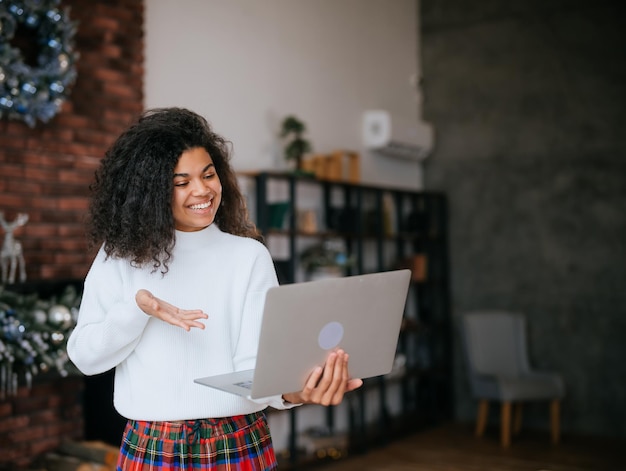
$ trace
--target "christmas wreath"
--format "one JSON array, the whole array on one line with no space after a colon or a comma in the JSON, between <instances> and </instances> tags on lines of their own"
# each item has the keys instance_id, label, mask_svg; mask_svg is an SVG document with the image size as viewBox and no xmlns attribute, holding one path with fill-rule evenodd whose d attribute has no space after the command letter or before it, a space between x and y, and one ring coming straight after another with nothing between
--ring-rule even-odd
<instances>
[{"instance_id":1,"label":"christmas wreath","mask_svg":"<svg viewBox=\"0 0 626 471\"><path fill-rule=\"evenodd\" d=\"M75 63L79 54L74 49L73 40L76 30L76 23L69 20L69 9L63 9L59 6L60 0L0 0L0 118L19 119L34 127L37 120L47 122L56 114L67 97L76 77Z\"/></svg>"}]
</instances>

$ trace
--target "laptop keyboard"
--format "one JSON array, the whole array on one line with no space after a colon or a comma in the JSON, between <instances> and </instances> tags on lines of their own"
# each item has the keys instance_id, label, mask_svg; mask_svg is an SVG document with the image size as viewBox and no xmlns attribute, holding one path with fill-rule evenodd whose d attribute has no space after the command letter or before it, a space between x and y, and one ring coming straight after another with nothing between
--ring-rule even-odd
<instances>
[{"instance_id":1,"label":"laptop keyboard","mask_svg":"<svg viewBox=\"0 0 626 471\"><path fill-rule=\"evenodd\" d=\"M242 387L247 389L251 389L252 387L252 381L245 381L241 382L235 383L236 386Z\"/></svg>"}]
</instances>

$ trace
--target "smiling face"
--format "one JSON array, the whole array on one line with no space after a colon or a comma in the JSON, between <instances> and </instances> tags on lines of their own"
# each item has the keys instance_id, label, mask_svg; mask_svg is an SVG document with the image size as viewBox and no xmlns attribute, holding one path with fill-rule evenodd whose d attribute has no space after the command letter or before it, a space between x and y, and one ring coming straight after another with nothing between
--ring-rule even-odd
<instances>
[{"instance_id":1,"label":"smiling face","mask_svg":"<svg viewBox=\"0 0 626 471\"><path fill-rule=\"evenodd\" d=\"M172 209L176 230L190 232L202 230L214 222L215 216L220 205L222 193L222 186L211 157L204 148L196 147L182 153L174 170L174 187L172 201Z\"/></svg>"}]
</instances>

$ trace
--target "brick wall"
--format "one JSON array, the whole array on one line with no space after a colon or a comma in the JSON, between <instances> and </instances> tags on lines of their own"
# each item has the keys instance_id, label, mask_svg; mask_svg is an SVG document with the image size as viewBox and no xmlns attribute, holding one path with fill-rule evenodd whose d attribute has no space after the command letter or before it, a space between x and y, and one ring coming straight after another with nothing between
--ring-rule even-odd
<instances>
[{"instance_id":1,"label":"brick wall","mask_svg":"<svg viewBox=\"0 0 626 471\"><path fill-rule=\"evenodd\" d=\"M27 224L14 233L24 247L28 280L53 280L84 279L93 256L86 249L84 223L93 173L107 148L143 108L143 0L114 0L86 2L79 0L62 0L62 5L71 7L70 18L79 22L75 41L80 57L77 64L77 79L70 96L60 112L47 124L38 123L34 129L19 121L0 120L0 209L8 220L13 220L19 211L27 213L30 218ZM38 454L55 449L62 437L81 438L83 431L83 415L80 394L83 389L82 378L57 379L34 385L32 391L21 387L16 398L0 399L0 468L7 466L24 467Z\"/></svg>"},{"instance_id":2,"label":"brick wall","mask_svg":"<svg viewBox=\"0 0 626 471\"><path fill-rule=\"evenodd\" d=\"M38 455L56 449L60 444L62 439L81 439L83 434L83 419L81 395L84 388L82 377L71 377L36 381L32 388L20 387L15 395L0 401L0 469L9 466L16 469L28 467Z\"/></svg>"},{"instance_id":3,"label":"brick wall","mask_svg":"<svg viewBox=\"0 0 626 471\"><path fill-rule=\"evenodd\" d=\"M78 0L63 0L62 5L71 7L70 18L79 22L75 41L80 57L77 63L77 79L68 101L62 106L62 111L46 124L40 123L33 130L21 121L0 120L0 209L8 220L13 220L18 212L26 212L30 218L27 224L14 232L24 247L28 279L83 279L94 254L86 251L84 219L88 205L88 187L92 180L94 171L106 149L118 135L143 108L143 0L117 0L86 2Z\"/></svg>"}]
</instances>

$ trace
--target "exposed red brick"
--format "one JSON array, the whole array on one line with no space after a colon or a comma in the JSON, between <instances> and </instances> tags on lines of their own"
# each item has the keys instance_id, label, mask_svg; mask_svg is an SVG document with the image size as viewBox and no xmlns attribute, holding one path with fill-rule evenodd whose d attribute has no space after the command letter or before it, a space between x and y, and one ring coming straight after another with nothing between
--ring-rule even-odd
<instances>
[{"instance_id":1,"label":"exposed red brick","mask_svg":"<svg viewBox=\"0 0 626 471\"><path fill-rule=\"evenodd\" d=\"M128 78L125 73L117 70L113 70L106 68L97 67L92 70L92 75L94 79L99 80L103 82L110 83L128 83Z\"/></svg>"},{"instance_id":2,"label":"exposed red brick","mask_svg":"<svg viewBox=\"0 0 626 471\"><path fill-rule=\"evenodd\" d=\"M77 171L76 169L69 170L71 171L63 170L59 171L58 176L58 182L64 184L73 183L87 186L90 182L91 172L86 173L81 171Z\"/></svg>"},{"instance_id":3,"label":"exposed red brick","mask_svg":"<svg viewBox=\"0 0 626 471\"><path fill-rule=\"evenodd\" d=\"M27 442L40 439L45 437L46 428L42 426L33 426L26 428L13 430L11 434L12 438L15 442Z\"/></svg>"},{"instance_id":4,"label":"exposed red brick","mask_svg":"<svg viewBox=\"0 0 626 471\"><path fill-rule=\"evenodd\" d=\"M74 137L74 133L73 129L67 128L65 129L59 128L55 129L43 129L41 133L41 140L46 141L55 141L70 142Z\"/></svg>"},{"instance_id":5,"label":"exposed red brick","mask_svg":"<svg viewBox=\"0 0 626 471\"><path fill-rule=\"evenodd\" d=\"M34 425L43 425L52 424L60 420L60 415L58 410L54 408L49 408L47 409L41 409L34 412L30 415L31 419L31 423ZM51 400L48 406L51 407L55 407ZM55 399L61 399L57 396L54 396Z\"/></svg>"},{"instance_id":6,"label":"exposed red brick","mask_svg":"<svg viewBox=\"0 0 626 471\"><path fill-rule=\"evenodd\" d=\"M44 266L42 266L38 274L38 278L48 279L52 279L57 278L57 279L80 278L77 276L72 276L75 272L75 267ZM83 270L83 276L87 274L87 270Z\"/></svg>"},{"instance_id":7,"label":"exposed red brick","mask_svg":"<svg viewBox=\"0 0 626 471\"><path fill-rule=\"evenodd\" d=\"M45 427L49 434L53 434L59 436L68 437L76 435L76 429L82 425L82 421L78 420L65 420L63 421L58 421L52 425Z\"/></svg>"},{"instance_id":8,"label":"exposed red brick","mask_svg":"<svg viewBox=\"0 0 626 471\"><path fill-rule=\"evenodd\" d=\"M90 21L90 26L89 24L90 29L95 30L99 29L105 31L118 31L121 26L119 22L114 18L101 16L93 17Z\"/></svg>"},{"instance_id":9,"label":"exposed red brick","mask_svg":"<svg viewBox=\"0 0 626 471\"><path fill-rule=\"evenodd\" d=\"M25 197L22 201L30 203L26 206L31 209L35 208L36 209L40 209L53 210L57 208L57 200L54 198L32 198L26 199Z\"/></svg>"},{"instance_id":10,"label":"exposed red brick","mask_svg":"<svg viewBox=\"0 0 626 471\"><path fill-rule=\"evenodd\" d=\"M16 149L17 150L24 149L26 140L23 136L17 136L13 134L9 134L9 131L1 131L5 136L3 139L3 148L0 152L0 159L2 159L2 154L10 150Z\"/></svg>"},{"instance_id":11,"label":"exposed red brick","mask_svg":"<svg viewBox=\"0 0 626 471\"><path fill-rule=\"evenodd\" d=\"M26 258L28 263L26 264L31 263L36 266L41 267L45 267L54 263L54 258L53 254L48 251L45 252L33 250Z\"/></svg>"},{"instance_id":12,"label":"exposed red brick","mask_svg":"<svg viewBox=\"0 0 626 471\"><path fill-rule=\"evenodd\" d=\"M25 428L30 424L30 418L26 415L14 415L10 417L1 421L0 422L0 436L4 433L9 433L13 431Z\"/></svg>"},{"instance_id":13,"label":"exposed red brick","mask_svg":"<svg viewBox=\"0 0 626 471\"><path fill-rule=\"evenodd\" d=\"M33 458L29 450L29 443L10 444L8 441L7 444L2 447L2 452L0 455L0 463L9 463L15 468L24 468L31 463Z\"/></svg>"},{"instance_id":14,"label":"exposed red brick","mask_svg":"<svg viewBox=\"0 0 626 471\"><path fill-rule=\"evenodd\" d=\"M38 194L41 190L41 185L38 183L20 180L11 180L6 183L5 187L7 192L12 193L22 191L33 194Z\"/></svg>"},{"instance_id":15,"label":"exposed red brick","mask_svg":"<svg viewBox=\"0 0 626 471\"><path fill-rule=\"evenodd\" d=\"M89 205L89 201L84 198L60 198L58 200L57 207L62 210L86 210Z\"/></svg>"},{"instance_id":16,"label":"exposed red brick","mask_svg":"<svg viewBox=\"0 0 626 471\"><path fill-rule=\"evenodd\" d=\"M131 122L137 117L132 113L128 112L124 112L117 109L112 110L104 110L103 114L106 119L113 122L122 123L126 124Z\"/></svg>"},{"instance_id":17,"label":"exposed red brick","mask_svg":"<svg viewBox=\"0 0 626 471\"><path fill-rule=\"evenodd\" d=\"M27 235L39 239L45 239L50 238L54 236L58 233L58 229L56 226L47 224L30 224L25 230L27 229Z\"/></svg>"},{"instance_id":18,"label":"exposed red brick","mask_svg":"<svg viewBox=\"0 0 626 471\"><path fill-rule=\"evenodd\" d=\"M85 225L81 222L76 224L66 224L58 228L58 234L63 238L71 237L73 236L77 236L82 238L85 234Z\"/></svg>"},{"instance_id":19,"label":"exposed red brick","mask_svg":"<svg viewBox=\"0 0 626 471\"><path fill-rule=\"evenodd\" d=\"M111 83L104 85L104 91L110 94L115 95L119 97L130 98L135 95L135 90L131 87L125 84L119 84Z\"/></svg>"},{"instance_id":20,"label":"exposed red brick","mask_svg":"<svg viewBox=\"0 0 626 471\"><path fill-rule=\"evenodd\" d=\"M74 156L63 153L56 153L46 146L44 154L40 152L36 153L24 153L22 160L24 163L29 164L52 168L72 168L76 156Z\"/></svg>"},{"instance_id":21,"label":"exposed red brick","mask_svg":"<svg viewBox=\"0 0 626 471\"><path fill-rule=\"evenodd\" d=\"M54 238L56 239L45 240L41 241L38 248L42 249L57 252L66 252L68 248L75 249L79 241L83 246L84 244L80 238L76 238L65 240L61 240Z\"/></svg>"},{"instance_id":22,"label":"exposed red brick","mask_svg":"<svg viewBox=\"0 0 626 471\"><path fill-rule=\"evenodd\" d=\"M54 435L50 436L49 433L45 438L31 442L29 445L29 452L32 457L48 452L52 450L58 449L61 444L62 440L60 437Z\"/></svg>"},{"instance_id":23,"label":"exposed red brick","mask_svg":"<svg viewBox=\"0 0 626 471\"><path fill-rule=\"evenodd\" d=\"M28 414L34 411L37 411L47 407L49 398L46 396L35 396L33 397L25 398L15 403L15 414Z\"/></svg>"},{"instance_id":24,"label":"exposed red brick","mask_svg":"<svg viewBox=\"0 0 626 471\"><path fill-rule=\"evenodd\" d=\"M29 213L29 222L15 234L24 247L28 279L32 280L45 279L83 279L95 255L95 249L88 250L84 223L89 201L89 186L107 148L143 109L144 37L143 26L144 0L120 0L91 2L87 8L82 0L62 0L60 5L71 7L70 17L79 22L75 42L80 57L77 63L77 79L59 113L48 123L38 123L34 130L21 121L0 120L0 208L10 220L19 212ZM62 437L82 438L83 425L81 403L82 377L37 381L31 389L19 388L17 395L0 402L0 467L7 463L10 468L27 467L37 455L56 449Z\"/></svg>"},{"instance_id":25,"label":"exposed red brick","mask_svg":"<svg viewBox=\"0 0 626 471\"><path fill-rule=\"evenodd\" d=\"M74 165L77 170L86 169L90 170L94 170L100 165L101 158L104 154L104 151L102 156L76 156L76 160L74 161ZM106 148L113 143L114 139L110 135L107 137L108 141L106 144Z\"/></svg>"},{"instance_id":26,"label":"exposed red brick","mask_svg":"<svg viewBox=\"0 0 626 471\"><path fill-rule=\"evenodd\" d=\"M7 417L13 413L13 408L11 403L9 402L0 402L0 419L1 421L3 417Z\"/></svg>"},{"instance_id":27,"label":"exposed red brick","mask_svg":"<svg viewBox=\"0 0 626 471\"><path fill-rule=\"evenodd\" d=\"M71 253L57 253L54 257L55 261L60 264L65 264L70 265L76 263L80 263L83 259L82 254L78 253L75 254Z\"/></svg>"},{"instance_id":28,"label":"exposed red brick","mask_svg":"<svg viewBox=\"0 0 626 471\"><path fill-rule=\"evenodd\" d=\"M111 136L106 133L99 130L87 129L78 129L75 134L75 141L90 144L94 144L98 146L108 147L111 143Z\"/></svg>"},{"instance_id":29,"label":"exposed red brick","mask_svg":"<svg viewBox=\"0 0 626 471\"><path fill-rule=\"evenodd\" d=\"M50 168L35 166L25 166L24 171L24 178L31 180L43 180L45 181L56 180L57 175L58 173L56 168Z\"/></svg>"},{"instance_id":30,"label":"exposed red brick","mask_svg":"<svg viewBox=\"0 0 626 471\"><path fill-rule=\"evenodd\" d=\"M19 195L13 194L2 194L0 197L0 201L4 210L6 215L10 213L5 210L8 209L21 208L28 205L23 205L24 201L25 201L23 197Z\"/></svg>"},{"instance_id":31,"label":"exposed red brick","mask_svg":"<svg viewBox=\"0 0 626 471\"><path fill-rule=\"evenodd\" d=\"M0 155L0 161L4 164L16 165L23 166L25 158L26 158L23 152L17 152L14 150L7 150ZM19 149L23 149L23 145L22 147Z\"/></svg>"},{"instance_id":32,"label":"exposed red brick","mask_svg":"<svg viewBox=\"0 0 626 471\"><path fill-rule=\"evenodd\" d=\"M109 44L106 45L105 45L101 48L101 52L105 57L112 58L119 58L123 56L123 52L124 52L121 47Z\"/></svg>"}]
</instances>

